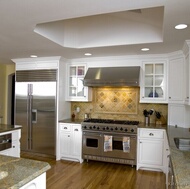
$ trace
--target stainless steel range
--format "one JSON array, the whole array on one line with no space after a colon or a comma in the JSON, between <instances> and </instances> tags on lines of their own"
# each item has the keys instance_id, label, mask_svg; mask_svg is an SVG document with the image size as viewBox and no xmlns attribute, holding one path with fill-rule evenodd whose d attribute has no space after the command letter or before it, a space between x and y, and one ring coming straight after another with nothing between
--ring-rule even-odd
<instances>
[{"instance_id":1,"label":"stainless steel range","mask_svg":"<svg viewBox=\"0 0 190 189\"><path fill-rule=\"evenodd\" d=\"M136 165L136 161L137 139L137 125L140 123L137 121L119 120L97 119L87 119L82 122L83 138L82 153L83 159L88 160L104 161L109 162L125 164Z\"/></svg>"}]
</instances>

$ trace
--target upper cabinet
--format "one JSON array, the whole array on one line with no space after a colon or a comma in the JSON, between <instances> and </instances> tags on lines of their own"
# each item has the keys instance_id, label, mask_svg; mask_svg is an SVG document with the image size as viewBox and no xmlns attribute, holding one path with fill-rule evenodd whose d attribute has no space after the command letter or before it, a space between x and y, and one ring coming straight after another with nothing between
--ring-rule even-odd
<instances>
[{"instance_id":1,"label":"upper cabinet","mask_svg":"<svg viewBox=\"0 0 190 189\"><path fill-rule=\"evenodd\" d=\"M66 96L66 100L69 101L91 101L92 99L92 89L83 85L83 80L87 70L87 68L86 64L68 64L67 67L67 81Z\"/></svg>"},{"instance_id":2,"label":"upper cabinet","mask_svg":"<svg viewBox=\"0 0 190 189\"><path fill-rule=\"evenodd\" d=\"M169 67L168 90L168 102L171 103L177 103L184 104L185 100L185 65L184 56L183 54L179 52L169 58Z\"/></svg>"},{"instance_id":3,"label":"upper cabinet","mask_svg":"<svg viewBox=\"0 0 190 189\"><path fill-rule=\"evenodd\" d=\"M167 78L166 80L167 72L167 61L161 61L157 62L153 61L154 62L143 62L142 64L142 68L143 68L141 77L140 102L143 103L167 103L167 90L166 92L167 86Z\"/></svg>"},{"instance_id":4,"label":"upper cabinet","mask_svg":"<svg viewBox=\"0 0 190 189\"><path fill-rule=\"evenodd\" d=\"M185 104L190 105L190 80L189 82L190 76L190 40L186 40L183 48L183 52L185 56L184 60L185 62Z\"/></svg>"}]
</instances>

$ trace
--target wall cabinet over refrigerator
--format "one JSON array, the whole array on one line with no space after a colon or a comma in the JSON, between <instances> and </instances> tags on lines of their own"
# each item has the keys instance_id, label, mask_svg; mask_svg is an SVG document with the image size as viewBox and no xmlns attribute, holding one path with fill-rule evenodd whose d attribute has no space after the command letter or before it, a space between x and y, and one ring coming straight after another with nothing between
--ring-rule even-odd
<instances>
[{"instance_id":1,"label":"wall cabinet over refrigerator","mask_svg":"<svg viewBox=\"0 0 190 189\"><path fill-rule=\"evenodd\" d=\"M156 61L158 62L152 61L154 62L143 62L142 64L143 72L142 70L141 81L140 98L140 102L143 103L167 103L167 80L166 75L167 77L167 61Z\"/></svg>"},{"instance_id":2,"label":"wall cabinet over refrigerator","mask_svg":"<svg viewBox=\"0 0 190 189\"><path fill-rule=\"evenodd\" d=\"M67 81L66 96L66 100L69 101L91 101L92 99L92 89L83 85L83 80L87 70L87 68L86 64L68 64L67 67Z\"/></svg>"}]
</instances>

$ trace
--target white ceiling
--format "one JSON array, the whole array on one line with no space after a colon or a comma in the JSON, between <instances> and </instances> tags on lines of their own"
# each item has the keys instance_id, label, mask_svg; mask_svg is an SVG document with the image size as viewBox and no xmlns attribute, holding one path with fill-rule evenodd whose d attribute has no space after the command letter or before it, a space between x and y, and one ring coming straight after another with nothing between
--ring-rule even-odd
<instances>
[{"instance_id":1,"label":"white ceiling","mask_svg":"<svg viewBox=\"0 0 190 189\"><path fill-rule=\"evenodd\" d=\"M11 59L22 58L28 58L32 53L39 57L58 56L62 56L69 59L80 58L84 58L84 52L91 52L93 57L151 54L157 54L168 53L181 50L185 40L190 39L190 1L188 0L121 0L37 0L0 0L0 63L12 63ZM175 30L174 26L180 23L185 23L189 25L188 29L182 30ZM141 52L141 47L149 47L151 51L145 52Z\"/></svg>"}]
</instances>

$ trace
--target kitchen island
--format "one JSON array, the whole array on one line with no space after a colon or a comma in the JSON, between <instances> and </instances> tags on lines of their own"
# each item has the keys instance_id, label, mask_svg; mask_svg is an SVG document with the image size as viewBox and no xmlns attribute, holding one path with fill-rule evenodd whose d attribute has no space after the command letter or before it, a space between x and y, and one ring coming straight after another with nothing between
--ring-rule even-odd
<instances>
[{"instance_id":1,"label":"kitchen island","mask_svg":"<svg viewBox=\"0 0 190 189\"><path fill-rule=\"evenodd\" d=\"M49 168L50 170L50 165L48 163L39 161L32 160L28 159L20 158L20 146L21 130L22 126L16 125L14 125L0 124L0 137L1 137L8 134L12 137L7 140L9 141L4 141L4 139L0 139L2 140L2 145L4 145L10 142L10 145L6 145L8 147L6 149L2 148L5 146L1 146L0 157L0 188L7 189L19 189L17 188L23 189L28 188L45 189L46 187L46 172Z\"/></svg>"},{"instance_id":2,"label":"kitchen island","mask_svg":"<svg viewBox=\"0 0 190 189\"><path fill-rule=\"evenodd\" d=\"M22 128L22 126L18 125L14 125L4 124L0 124L0 133L2 133L10 131L17 130Z\"/></svg>"},{"instance_id":3,"label":"kitchen island","mask_svg":"<svg viewBox=\"0 0 190 189\"><path fill-rule=\"evenodd\" d=\"M0 178L0 188L4 188L15 189L20 188L27 185L27 183L31 182L31 186L33 184L31 181L46 173L47 170L50 169L50 165L48 163L39 161L32 160L21 158L17 158L8 156L0 155L0 174L3 173L1 177ZM34 182L36 186L36 183L39 189L44 188L44 183L46 186L46 179L45 174L43 180L40 177L40 182L39 180L38 183ZM39 182L39 187L38 185Z\"/></svg>"}]
</instances>

